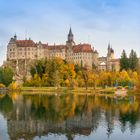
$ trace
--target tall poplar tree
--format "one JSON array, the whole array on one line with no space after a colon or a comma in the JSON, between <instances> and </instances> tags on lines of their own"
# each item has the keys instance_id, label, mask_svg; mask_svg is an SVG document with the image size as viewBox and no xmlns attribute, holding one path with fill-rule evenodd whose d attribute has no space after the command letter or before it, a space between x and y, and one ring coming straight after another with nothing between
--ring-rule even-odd
<instances>
[{"instance_id":1,"label":"tall poplar tree","mask_svg":"<svg viewBox=\"0 0 140 140\"><path fill-rule=\"evenodd\" d=\"M129 67L132 71L136 71L136 70L138 66L138 60L136 52L132 49L129 56Z\"/></svg>"},{"instance_id":2,"label":"tall poplar tree","mask_svg":"<svg viewBox=\"0 0 140 140\"><path fill-rule=\"evenodd\" d=\"M123 70L128 70L129 68L129 63L127 55L125 51L126 50L123 50L120 60L120 68L121 72Z\"/></svg>"}]
</instances>

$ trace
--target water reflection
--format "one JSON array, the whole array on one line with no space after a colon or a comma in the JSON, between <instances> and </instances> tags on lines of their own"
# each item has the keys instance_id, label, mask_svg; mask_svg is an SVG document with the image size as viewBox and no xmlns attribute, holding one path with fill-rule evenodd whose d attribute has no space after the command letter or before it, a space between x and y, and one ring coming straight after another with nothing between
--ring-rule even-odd
<instances>
[{"instance_id":1,"label":"water reflection","mask_svg":"<svg viewBox=\"0 0 140 140\"><path fill-rule=\"evenodd\" d=\"M64 139L73 140L77 134L80 140L80 136L91 136L99 131L98 129L101 129L101 126L105 129L106 137L109 138L115 133L117 127L123 133L129 129L129 133L133 134L138 127L140 126L139 122L140 118L140 97L132 97L121 99L95 96L73 95L73 94L58 96L36 95L23 95L14 93L12 94L0 95L0 111L7 120L7 127L9 136L11 140L14 140L22 138L26 140L27 139L32 139L38 136L38 138L42 136L47 136L50 134L57 134L58 136L63 135Z\"/></svg>"}]
</instances>

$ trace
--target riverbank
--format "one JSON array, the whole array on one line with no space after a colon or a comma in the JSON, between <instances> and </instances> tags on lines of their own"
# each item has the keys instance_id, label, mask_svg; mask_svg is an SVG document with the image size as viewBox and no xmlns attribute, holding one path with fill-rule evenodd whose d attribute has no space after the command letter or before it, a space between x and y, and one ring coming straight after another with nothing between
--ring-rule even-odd
<instances>
[{"instance_id":1,"label":"riverbank","mask_svg":"<svg viewBox=\"0 0 140 140\"><path fill-rule=\"evenodd\" d=\"M95 88L90 87L86 90L85 88L81 87L76 88L74 89L66 87L54 88L56 87L23 87L19 90L22 92L70 92L85 93L93 93L97 92L106 93L104 92L110 93L114 93L115 89L116 88L110 87L112 88L108 88L102 89L104 88L99 88L93 89Z\"/></svg>"},{"instance_id":2,"label":"riverbank","mask_svg":"<svg viewBox=\"0 0 140 140\"><path fill-rule=\"evenodd\" d=\"M73 89L66 87L61 87L57 88L53 87L20 87L22 88L15 90L13 90L9 89L11 90L6 89L5 91L1 91L0 89L0 93L4 93L8 92L13 93L11 92L29 95L43 94L50 95L60 95L69 94L73 93L71 94L84 95L94 95L105 96L112 97L116 96L115 93L115 92L117 89L113 87L109 87L102 89L104 88L99 87L95 89L92 87L88 87L87 91L84 87L80 87ZM125 96L130 95L135 95L139 93L135 93L134 90L127 90L127 95Z\"/></svg>"},{"instance_id":3,"label":"riverbank","mask_svg":"<svg viewBox=\"0 0 140 140\"><path fill-rule=\"evenodd\" d=\"M22 87L20 91L20 93L25 94L31 95L40 94L54 95L71 94L69 93L80 95L98 95L103 96L101 95L105 96L103 95L110 96L114 96L114 95L116 88L112 87L104 88L106 89L100 88L99 87L95 89L93 87L89 87L87 90L84 88L79 87L74 89L69 88L65 87L56 88L54 87Z\"/></svg>"}]
</instances>

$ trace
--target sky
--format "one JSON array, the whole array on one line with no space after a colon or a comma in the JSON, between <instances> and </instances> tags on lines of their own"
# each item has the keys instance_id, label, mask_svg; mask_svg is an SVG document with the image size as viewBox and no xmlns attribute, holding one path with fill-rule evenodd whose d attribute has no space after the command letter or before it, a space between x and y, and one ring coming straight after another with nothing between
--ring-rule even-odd
<instances>
[{"instance_id":1,"label":"sky","mask_svg":"<svg viewBox=\"0 0 140 140\"><path fill-rule=\"evenodd\" d=\"M36 42L40 41L44 43L54 44L65 44L70 26L71 26L76 44L81 43L89 43L98 51L100 56L106 56L108 43L110 43L115 52L115 57L120 57L123 49L129 54L131 49L134 49L140 58L140 0L0 0L0 62L0 66L6 58L7 45L11 37L16 33L18 39L30 38Z\"/></svg>"}]
</instances>

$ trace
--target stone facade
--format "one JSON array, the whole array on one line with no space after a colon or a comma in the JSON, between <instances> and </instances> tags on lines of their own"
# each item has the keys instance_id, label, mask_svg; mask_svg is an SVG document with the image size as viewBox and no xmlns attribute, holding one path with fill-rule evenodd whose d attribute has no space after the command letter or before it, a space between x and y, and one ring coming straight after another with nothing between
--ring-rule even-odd
<instances>
[{"instance_id":1,"label":"stone facade","mask_svg":"<svg viewBox=\"0 0 140 140\"><path fill-rule=\"evenodd\" d=\"M108 48L107 56L105 57L98 57L98 66L97 64L98 70L109 71L119 71L120 69L120 59L115 58L114 55L114 51L110 45L109 43Z\"/></svg>"},{"instance_id":2,"label":"stone facade","mask_svg":"<svg viewBox=\"0 0 140 140\"><path fill-rule=\"evenodd\" d=\"M21 40L17 40L17 36L16 35L12 38L10 40L7 47L7 64L9 63L15 70L16 72L19 71L21 75L27 75L31 65L32 65L34 60L45 58L50 59L54 57L59 57L71 63L78 64L81 66L86 66L90 68L90 69L94 66L100 70L114 70L118 71L119 69L119 59L115 59L114 56L114 51L110 46L109 44L108 49L107 57L99 57L99 55L97 51L89 44L83 43L84 44L79 44L77 45L74 41L74 36L72 32L71 28L70 28L67 40L65 45L55 45L57 44L52 45L44 44L40 42L36 44L33 40L29 39Z\"/></svg>"}]
</instances>

